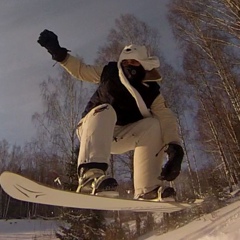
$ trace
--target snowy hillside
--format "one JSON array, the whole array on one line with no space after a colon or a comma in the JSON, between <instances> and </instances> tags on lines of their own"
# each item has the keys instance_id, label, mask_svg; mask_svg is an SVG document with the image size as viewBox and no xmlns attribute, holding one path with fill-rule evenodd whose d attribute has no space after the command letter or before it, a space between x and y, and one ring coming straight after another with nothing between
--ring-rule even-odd
<instances>
[{"instance_id":1,"label":"snowy hillside","mask_svg":"<svg viewBox=\"0 0 240 240\"><path fill-rule=\"evenodd\" d=\"M141 240L167 240L165 239L172 240L240 240L240 201L237 202L216 211L210 214L205 215L198 219L190 223L185 226L171 232L161 235L157 235L157 233L152 233L147 236L138 239Z\"/></svg>"},{"instance_id":2,"label":"snowy hillside","mask_svg":"<svg viewBox=\"0 0 240 240\"><path fill-rule=\"evenodd\" d=\"M240 240L240 201L238 201L229 205L210 214L205 215L198 219L192 222L185 226L173 231L162 235L158 235L157 231L149 234L143 237L139 238L139 240L209 240ZM0 220L0 240L22 240L20 239L29 240L35 239L44 240L56 240L55 233L58 227L57 223L53 221L35 220Z\"/></svg>"}]
</instances>

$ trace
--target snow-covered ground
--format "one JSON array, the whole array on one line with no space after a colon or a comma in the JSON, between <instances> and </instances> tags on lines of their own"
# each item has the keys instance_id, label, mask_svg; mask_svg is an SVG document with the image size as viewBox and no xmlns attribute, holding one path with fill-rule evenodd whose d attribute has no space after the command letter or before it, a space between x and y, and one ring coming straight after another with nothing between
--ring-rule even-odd
<instances>
[{"instance_id":1,"label":"snow-covered ground","mask_svg":"<svg viewBox=\"0 0 240 240\"><path fill-rule=\"evenodd\" d=\"M165 239L172 240L240 240L240 201L236 202L231 204L210 214L205 215L198 219L180 228L162 235L157 235L157 233L152 233L148 235L150 237L143 237L138 240L167 240Z\"/></svg>"},{"instance_id":2,"label":"snow-covered ground","mask_svg":"<svg viewBox=\"0 0 240 240\"><path fill-rule=\"evenodd\" d=\"M28 220L18 219L15 219L11 220L0 220L0 240L54 240L59 239L55 237L55 230L57 230L58 226L58 225L56 221L43 220Z\"/></svg>"},{"instance_id":3,"label":"snow-covered ground","mask_svg":"<svg viewBox=\"0 0 240 240\"><path fill-rule=\"evenodd\" d=\"M240 201L238 201L229 205L210 214L205 215L189 224L171 232L162 235L158 235L157 232L151 233L143 237L139 238L139 240L209 240L240 240ZM55 230L57 230L58 226L57 222L53 221L37 220L0 220L0 240L34 240L56 240L55 234Z\"/></svg>"}]
</instances>

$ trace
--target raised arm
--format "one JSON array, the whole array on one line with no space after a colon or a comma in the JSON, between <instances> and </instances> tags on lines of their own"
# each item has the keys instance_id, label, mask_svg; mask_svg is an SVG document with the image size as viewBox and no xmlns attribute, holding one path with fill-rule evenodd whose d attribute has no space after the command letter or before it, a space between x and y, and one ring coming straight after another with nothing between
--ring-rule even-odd
<instances>
[{"instance_id":1,"label":"raised arm","mask_svg":"<svg viewBox=\"0 0 240 240\"><path fill-rule=\"evenodd\" d=\"M52 55L52 59L55 60L60 63L63 68L67 70L70 74L80 80L89 81L89 82L98 83L100 80L100 78L103 68L101 67L89 65L84 64L81 60L68 54L69 50L60 46L59 43L57 35L51 31L47 30L43 30L45 31L41 32L39 37L38 42L42 47L46 48L48 52Z\"/></svg>"},{"instance_id":2,"label":"raised arm","mask_svg":"<svg viewBox=\"0 0 240 240\"><path fill-rule=\"evenodd\" d=\"M69 54L68 55L64 61L60 63L63 68L71 74L71 75L80 80L89 81L87 82L99 83L101 74L103 69L103 68L99 66L87 65L84 63L79 59Z\"/></svg>"}]
</instances>

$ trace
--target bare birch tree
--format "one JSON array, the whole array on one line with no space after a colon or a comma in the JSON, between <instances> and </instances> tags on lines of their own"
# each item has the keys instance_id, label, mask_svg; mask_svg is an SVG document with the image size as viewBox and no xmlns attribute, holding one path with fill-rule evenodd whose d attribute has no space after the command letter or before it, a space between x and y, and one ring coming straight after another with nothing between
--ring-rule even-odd
<instances>
[{"instance_id":1,"label":"bare birch tree","mask_svg":"<svg viewBox=\"0 0 240 240\"><path fill-rule=\"evenodd\" d=\"M35 113L32 118L37 127L38 131L37 139L38 145L46 156L47 158L49 153L59 156L59 159L75 159L75 149L78 144L78 140L75 131L78 123L81 117L81 113L83 110L83 103L85 103L89 91L84 86L83 81L77 81L70 76L67 72L61 70L60 74L58 78L48 78L48 80L42 82L41 87L42 98L44 107L44 113Z\"/></svg>"},{"instance_id":2,"label":"bare birch tree","mask_svg":"<svg viewBox=\"0 0 240 240\"><path fill-rule=\"evenodd\" d=\"M204 114L198 114L198 123L200 131L206 134L202 139L206 149L210 147L212 152L215 150L221 160L224 168L224 172L229 183L230 189L232 184L237 183L239 179L236 169L239 169L239 138L235 129L240 121L240 104L238 68L239 56L239 42L237 25L239 16L236 15L236 11L239 6L238 2L234 1L225 1L203 0L196 2L188 0L173 0L169 6L170 11L169 18L172 24L174 33L180 44L183 50L184 61L183 65L186 78L195 89L195 95L199 102L198 108Z\"/></svg>"},{"instance_id":3,"label":"bare birch tree","mask_svg":"<svg viewBox=\"0 0 240 240\"><path fill-rule=\"evenodd\" d=\"M213 66L204 60L206 60L197 49L191 46L184 58L184 68L186 72L186 79L194 86L195 90L196 96L200 104L198 108L198 114L196 120L199 127L199 133L202 138L205 148L212 152L215 152L215 156L219 156L223 165L225 174L231 188L231 184L237 183L237 175L235 169L239 167L239 161L237 157L238 146L235 132L232 127L233 122L226 118L232 110L231 104L229 108L229 102L225 92L219 80L216 76Z\"/></svg>"},{"instance_id":4,"label":"bare birch tree","mask_svg":"<svg viewBox=\"0 0 240 240\"><path fill-rule=\"evenodd\" d=\"M239 46L240 42L235 36L232 36L228 29L224 28L220 23L228 23L225 17L234 13L234 22L237 22L236 15L232 10L229 14L229 2L235 2L233 1L227 1L203 0L196 2L188 0L172 0L169 8L170 10L169 18L173 26L175 35L180 42L183 48L186 46L186 43L193 44L200 49L204 53L206 58L215 68L215 72L221 81L224 88L229 98L238 119L240 122L240 108L239 81L237 69L239 65L239 52L237 53L232 50L233 46ZM231 68L229 63L231 59ZM236 8L239 4L235 4Z\"/></svg>"}]
</instances>

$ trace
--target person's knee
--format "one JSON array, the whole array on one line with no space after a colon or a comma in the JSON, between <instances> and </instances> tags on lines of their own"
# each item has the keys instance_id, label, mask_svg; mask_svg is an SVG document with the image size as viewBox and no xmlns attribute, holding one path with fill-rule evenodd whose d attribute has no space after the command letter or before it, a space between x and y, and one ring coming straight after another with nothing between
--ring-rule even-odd
<instances>
[{"instance_id":1,"label":"person's knee","mask_svg":"<svg viewBox=\"0 0 240 240\"><path fill-rule=\"evenodd\" d=\"M114 109L111 105L106 103L107 104L102 104L94 108L92 111L93 116L95 116L99 114L100 113L104 113L115 117L116 119L116 113Z\"/></svg>"},{"instance_id":2,"label":"person's knee","mask_svg":"<svg viewBox=\"0 0 240 240\"><path fill-rule=\"evenodd\" d=\"M149 132L154 132L152 133L159 134L160 132L160 124L158 120L159 119L153 118L146 118L146 122L147 128L146 130Z\"/></svg>"},{"instance_id":3,"label":"person's knee","mask_svg":"<svg viewBox=\"0 0 240 240\"><path fill-rule=\"evenodd\" d=\"M76 129L76 132L79 139L81 138L84 128L89 130L89 126L96 126L98 125L102 127L102 126L115 124L117 118L116 113L112 106L109 104L102 104L94 108L81 120ZM96 122L98 123L100 124L96 124Z\"/></svg>"},{"instance_id":4,"label":"person's knee","mask_svg":"<svg viewBox=\"0 0 240 240\"><path fill-rule=\"evenodd\" d=\"M142 120L141 119L141 123L138 127L138 130L137 130L140 142L141 141L148 142L153 140L154 139L160 139L161 132L160 125L158 120L154 118L146 118Z\"/></svg>"}]
</instances>

